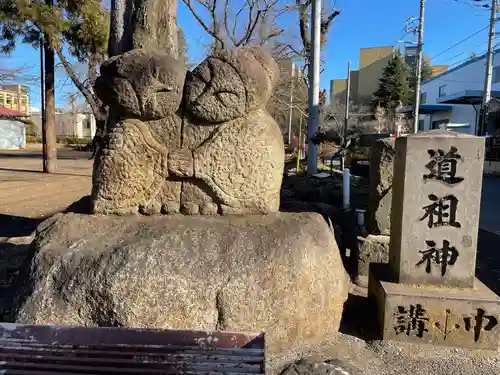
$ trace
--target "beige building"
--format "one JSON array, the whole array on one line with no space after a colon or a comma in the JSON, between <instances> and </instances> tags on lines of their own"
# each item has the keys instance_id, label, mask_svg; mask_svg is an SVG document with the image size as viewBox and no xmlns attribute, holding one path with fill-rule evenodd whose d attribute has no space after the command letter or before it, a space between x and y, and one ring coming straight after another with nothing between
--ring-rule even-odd
<instances>
[{"instance_id":1,"label":"beige building","mask_svg":"<svg viewBox=\"0 0 500 375\"><path fill-rule=\"evenodd\" d=\"M360 49L359 67L358 74L358 82L356 96L352 99L360 104L367 104L372 102L373 94L377 89L380 77L381 77L384 69L392 58L394 54L394 50L393 46L365 48Z\"/></svg>"},{"instance_id":2,"label":"beige building","mask_svg":"<svg viewBox=\"0 0 500 375\"><path fill-rule=\"evenodd\" d=\"M379 47L361 48L359 55L359 70L351 71L350 78L351 78L350 87L350 100L356 104L372 104L373 93L378 89L379 81L384 69L394 55L395 50L393 46L384 46ZM336 104L345 105L345 99L347 84L347 79L337 79L330 82L330 105ZM404 52L404 59L408 64L412 64L416 53L413 48L407 48ZM442 65L432 67L432 77L448 70L448 66Z\"/></svg>"},{"instance_id":3,"label":"beige building","mask_svg":"<svg viewBox=\"0 0 500 375\"><path fill-rule=\"evenodd\" d=\"M394 52L393 46L385 46L381 47L361 48L359 55L359 70L352 70L350 76L351 81L350 84L350 100L358 104L366 104L371 103L373 92L377 89L379 79L385 67L393 56ZM347 79L337 79L331 81L330 88L330 104L338 103L344 106L347 83Z\"/></svg>"},{"instance_id":4,"label":"beige building","mask_svg":"<svg viewBox=\"0 0 500 375\"><path fill-rule=\"evenodd\" d=\"M30 116L29 88L25 86L19 85L0 85L0 107L18 111L22 113L26 116Z\"/></svg>"},{"instance_id":5,"label":"beige building","mask_svg":"<svg viewBox=\"0 0 500 375\"><path fill-rule=\"evenodd\" d=\"M446 65L434 65L436 66L432 66L432 77L434 77L440 74L448 71L448 66Z\"/></svg>"}]
</instances>

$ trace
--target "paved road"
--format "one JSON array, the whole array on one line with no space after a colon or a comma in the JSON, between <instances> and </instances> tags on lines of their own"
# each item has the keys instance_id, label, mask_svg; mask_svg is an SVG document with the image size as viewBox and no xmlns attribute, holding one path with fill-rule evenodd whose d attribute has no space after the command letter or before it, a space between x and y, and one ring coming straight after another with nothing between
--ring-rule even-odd
<instances>
[{"instance_id":1,"label":"paved road","mask_svg":"<svg viewBox=\"0 0 500 375\"><path fill-rule=\"evenodd\" d=\"M20 151L0 151L0 220L0 237L7 237L16 236L16 233L6 233L9 226L5 225L5 219L13 220L17 223L16 227L21 227L20 222L24 219L37 219L46 217L65 208L76 200L90 193L91 187L92 161L88 159L90 154L61 147L58 151L57 173L51 174L42 174L41 146L31 145L28 149Z\"/></svg>"}]
</instances>

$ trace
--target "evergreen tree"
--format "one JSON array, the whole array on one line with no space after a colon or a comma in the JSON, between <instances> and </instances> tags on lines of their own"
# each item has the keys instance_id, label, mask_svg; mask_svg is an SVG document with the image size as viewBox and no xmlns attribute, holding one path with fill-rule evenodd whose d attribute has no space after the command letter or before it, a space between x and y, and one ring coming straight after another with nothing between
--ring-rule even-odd
<instances>
[{"instance_id":1,"label":"evergreen tree","mask_svg":"<svg viewBox=\"0 0 500 375\"><path fill-rule=\"evenodd\" d=\"M414 69L410 69L409 72L409 79L410 91L408 103L413 105L414 99L414 95L416 84L416 68ZM428 61L424 60L422 61L421 78L421 82L423 82L432 78L432 67Z\"/></svg>"},{"instance_id":2,"label":"evergreen tree","mask_svg":"<svg viewBox=\"0 0 500 375\"><path fill-rule=\"evenodd\" d=\"M407 67L402 58L400 53L398 51L385 67L379 82L379 86L374 94L374 102L384 108L395 109L399 104L403 105L407 105L409 101L410 89L408 76L409 74Z\"/></svg>"},{"instance_id":3,"label":"evergreen tree","mask_svg":"<svg viewBox=\"0 0 500 375\"><path fill-rule=\"evenodd\" d=\"M55 104L54 91L55 86L54 67L56 53L76 87L82 92L93 111L97 121L101 121L106 111L93 93L92 86L97 74L97 65L104 58L109 26L107 13L102 9L100 0L0 0L0 52L9 53L15 49L17 42L29 43L36 48L43 48L45 57L44 65L45 77L45 105L46 130L43 134L44 142L44 172L54 172L57 157L56 144ZM63 53L64 42L68 45L70 53L80 61L89 62L89 78L86 85L79 79L71 64Z\"/></svg>"}]
</instances>

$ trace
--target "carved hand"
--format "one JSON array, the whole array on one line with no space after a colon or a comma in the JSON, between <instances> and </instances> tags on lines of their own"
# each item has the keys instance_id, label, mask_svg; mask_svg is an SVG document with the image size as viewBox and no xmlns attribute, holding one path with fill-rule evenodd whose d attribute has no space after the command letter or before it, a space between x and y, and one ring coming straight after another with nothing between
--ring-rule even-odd
<instances>
[{"instance_id":1,"label":"carved hand","mask_svg":"<svg viewBox=\"0 0 500 375\"><path fill-rule=\"evenodd\" d=\"M168 156L168 170L172 175L180 177L194 177L194 169L193 152L188 149L180 149L175 149L170 152Z\"/></svg>"}]
</instances>

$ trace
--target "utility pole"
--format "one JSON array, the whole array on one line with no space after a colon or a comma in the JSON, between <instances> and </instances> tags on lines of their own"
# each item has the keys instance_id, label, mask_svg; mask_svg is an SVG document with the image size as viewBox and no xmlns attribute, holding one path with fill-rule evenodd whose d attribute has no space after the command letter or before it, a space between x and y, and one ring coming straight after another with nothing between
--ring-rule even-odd
<instances>
[{"instance_id":1,"label":"utility pole","mask_svg":"<svg viewBox=\"0 0 500 375\"><path fill-rule=\"evenodd\" d=\"M489 30L488 46L485 77L484 89L480 113L480 122L478 128L476 132L478 136L482 136L485 132L486 118L487 107L489 102L491 99L492 72L493 70L494 48L495 25L496 21L497 5L497 0L492 0L491 7L491 12Z\"/></svg>"},{"instance_id":2,"label":"utility pole","mask_svg":"<svg viewBox=\"0 0 500 375\"><path fill-rule=\"evenodd\" d=\"M43 169L45 173L45 169L46 161L48 157L47 150L47 141L45 109L45 81L44 58L44 42L43 37L40 37L40 74L41 104L40 109L42 137L42 151Z\"/></svg>"},{"instance_id":3,"label":"utility pole","mask_svg":"<svg viewBox=\"0 0 500 375\"><path fill-rule=\"evenodd\" d=\"M79 135L77 123L76 101L76 94L71 94L70 97L70 101L72 117L72 130L73 128L72 136L76 136L78 137Z\"/></svg>"},{"instance_id":4,"label":"utility pole","mask_svg":"<svg viewBox=\"0 0 500 375\"><path fill-rule=\"evenodd\" d=\"M308 134L307 173L310 176L317 173L317 145L311 140L317 135L319 118L319 102L320 80L320 53L321 11L321 0L312 0L312 4L311 17L312 21L311 26L311 49L309 59L309 94L308 123Z\"/></svg>"},{"instance_id":5,"label":"utility pole","mask_svg":"<svg viewBox=\"0 0 500 375\"><path fill-rule=\"evenodd\" d=\"M345 146L347 142L347 134L349 117L350 95L350 61L348 61L347 70L347 80L346 91L346 95L345 102L346 100L345 109L345 119L343 133L343 145Z\"/></svg>"},{"instance_id":6,"label":"utility pole","mask_svg":"<svg viewBox=\"0 0 500 375\"><path fill-rule=\"evenodd\" d=\"M423 52L422 54L423 44L424 18L424 14L425 0L420 0L420 12L418 30L417 53L416 76L415 95L414 100L413 127L414 133L418 133L419 118L420 96L421 88L422 68Z\"/></svg>"},{"instance_id":7,"label":"utility pole","mask_svg":"<svg viewBox=\"0 0 500 375\"><path fill-rule=\"evenodd\" d=\"M292 124L293 112L293 91L295 72L295 64L296 63L292 62L291 70L290 91L290 97L289 114L288 135L288 145L292 144L291 143Z\"/></svg>"}]
</instances>

